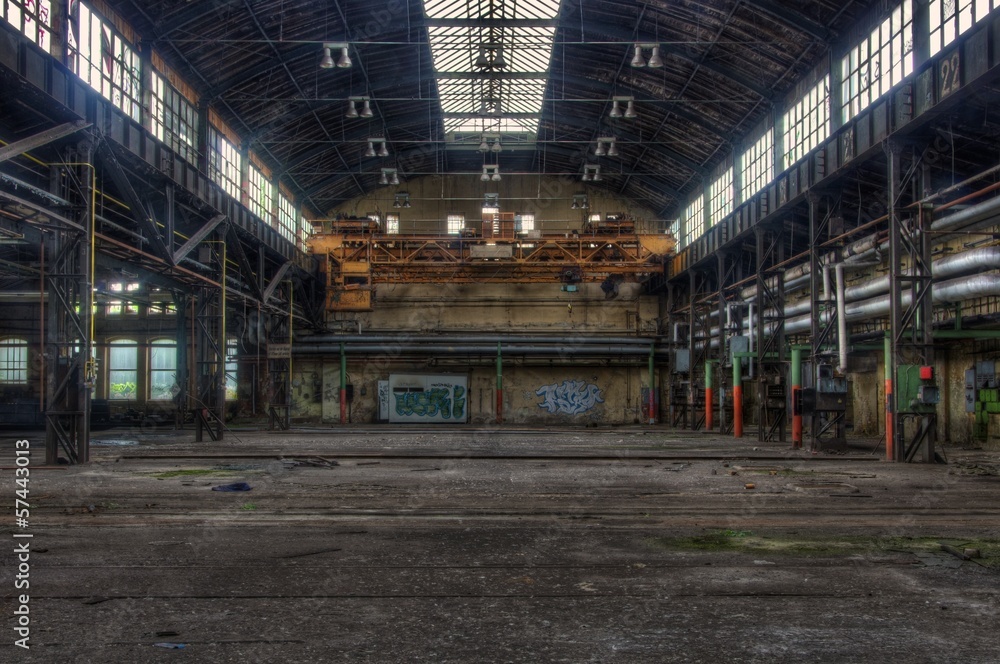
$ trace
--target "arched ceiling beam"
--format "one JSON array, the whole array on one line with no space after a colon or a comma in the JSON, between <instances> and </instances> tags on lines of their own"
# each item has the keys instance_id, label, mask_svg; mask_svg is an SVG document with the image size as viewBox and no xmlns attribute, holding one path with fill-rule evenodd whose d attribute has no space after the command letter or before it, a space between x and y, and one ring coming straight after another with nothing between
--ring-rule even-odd
<instances>
[{"instance_id":1,"label":"arched ceiling beam","mask_svg":"<svg viewBox=\"0 0 1000 664\"><path fill-rule=\"evenodd\" d=\"M760 13L767 14L769 17L827 44L834 36L830 30L797 12L786 7L782 7L769 0L743 0L744 4Z\"/></svg>"}]
</instances>

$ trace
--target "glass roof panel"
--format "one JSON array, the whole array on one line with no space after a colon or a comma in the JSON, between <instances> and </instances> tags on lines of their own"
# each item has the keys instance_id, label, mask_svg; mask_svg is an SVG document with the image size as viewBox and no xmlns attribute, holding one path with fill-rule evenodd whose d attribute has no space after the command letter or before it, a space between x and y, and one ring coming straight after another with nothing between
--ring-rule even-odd
<instances>
[{"instance_id":1,"label":"glass roof panel","mask_svg":"<svg viewBox=\"0 0 1000 664\"><path fill-rule=\"evenodd\" d=\"M425 0L424 5L428 20L430 42L435 71L440 75L437 80L446 131L498 131L536 132L549 70L560 0ZM541 21L534 25L519 25L511 21Z\"/></svg>"}]
</instances>

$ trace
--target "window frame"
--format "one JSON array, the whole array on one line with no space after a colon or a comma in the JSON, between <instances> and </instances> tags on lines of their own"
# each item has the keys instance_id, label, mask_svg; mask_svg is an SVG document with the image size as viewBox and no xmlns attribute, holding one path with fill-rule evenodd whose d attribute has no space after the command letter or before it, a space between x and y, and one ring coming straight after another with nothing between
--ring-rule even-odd
<instances>
[{"instance_id":1,"label":"window frame","mask_svg":"<svg viewBox=\"0 0 1000 664\"><path fill-rule=\"evenodd\" d=\"M29 373L30 345L27 339L20 337L5 337L0 340L0 386L10 386L27 385L29 381ZM8 374L15 374L14 377Z\"/></svg>"},{"instance_id":2,"label":"window frame","mask_svg":"<svg viewBox=\"0 0 1000 664\"><path fill-rule=\"evenodd\" d=\"M152 339L149 344L148 383L148 401L169 401L173 399L172 388L177 382L177 343L175 339L169 338ZM170 367L157 367L157 354L158 349L170 349L172 362ZM166 389L166 395L163 395L161 386L165 384L156 380L157 376L168 373L172 376L169 385Z\"/></svg>"},{"instance_id":3,"label":"window frame","mask_svg":"<svg viewBox=\"0 0 1000 664\"><path fill-rule=\"evenodd\" d=\"M139 381L138 369L139 365L139 344L137 340L128 338L108 340L107 349L107 369L106 373L107 379L107 397L109 401L134 401L138 399L139 393L138 389ZM114 349L132 349L132 368L115 368L116 356ZM124 396L115 395L114 386L120 384L128 385L128 382L132 384L132 396L128 396L127 391Z\"/></svg>"}]
</instances>

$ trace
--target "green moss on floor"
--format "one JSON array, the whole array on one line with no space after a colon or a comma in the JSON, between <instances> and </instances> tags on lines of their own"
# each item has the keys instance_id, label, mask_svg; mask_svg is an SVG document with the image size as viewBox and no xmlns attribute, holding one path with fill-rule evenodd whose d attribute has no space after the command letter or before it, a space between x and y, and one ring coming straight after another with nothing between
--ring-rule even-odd
<instances>
[{"instance_id":1,"label":"green moss on floor","mask_svg":"<svg viewBox=\"0 0 1000 664\"><path fill-rule=\"evenodd\" d=\"M958 540L950 538L930 538L843 536L819 537L765 536L746 531L723 530L689 537L670 537L648 538L645 543L650 547L663 550L713 552L729 552L755 554L836 556L888 554L892 552L913 553L942 552L941 545L947 544L959 550L978 549L982 557L971 562L994 569L1000 569L1000 539L980 539Z\"/></svg>"}]
</instances>

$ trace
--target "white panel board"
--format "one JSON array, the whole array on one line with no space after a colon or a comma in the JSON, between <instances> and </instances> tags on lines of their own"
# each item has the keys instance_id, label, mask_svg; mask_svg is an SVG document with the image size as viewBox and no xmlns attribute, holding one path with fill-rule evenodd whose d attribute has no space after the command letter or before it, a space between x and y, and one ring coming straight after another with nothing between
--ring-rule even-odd
<instances>
[{"instance_id":1,"label":"white panel board","mask_svg":"<svg viewBox=\"0 0 1000 664\"><path fill-rule=\"evenodd\" d=\"M468 421L468 376L453 374L431 375L399 374L391 374L389 378L389 421L393 423L464 423Z\"/></svg>"}]
</instances>

